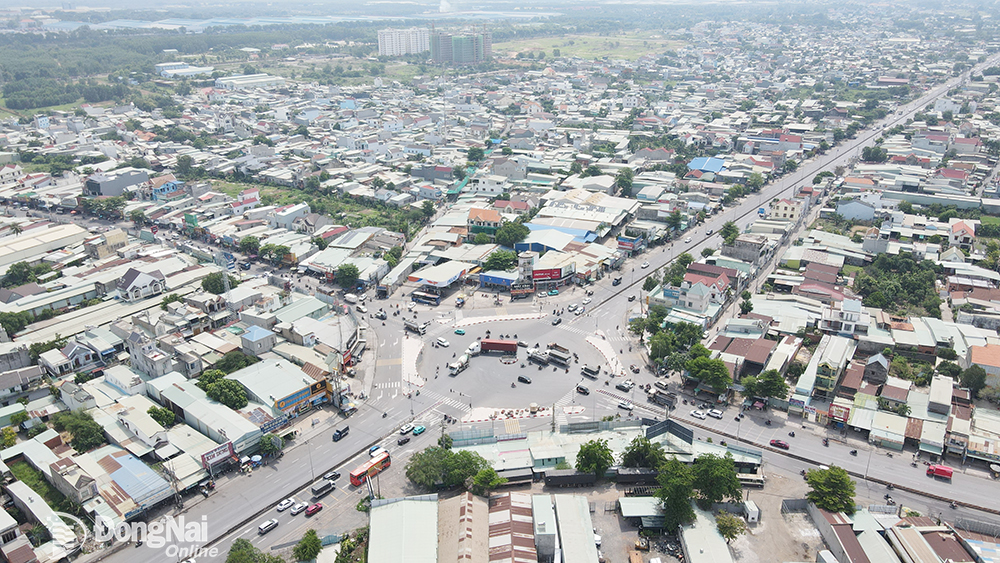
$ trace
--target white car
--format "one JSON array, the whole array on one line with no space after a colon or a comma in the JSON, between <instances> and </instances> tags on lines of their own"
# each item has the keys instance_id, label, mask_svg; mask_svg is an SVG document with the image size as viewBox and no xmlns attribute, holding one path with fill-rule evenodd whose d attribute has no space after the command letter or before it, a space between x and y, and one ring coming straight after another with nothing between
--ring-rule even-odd
<instances>
[{"instance_id":1,"label":"white car","mask_svg":"<svg viewBox=\"0 0 1000 563\"><path fill-rule=\"evenodd\" d=\"M585 305L586 305L592 302L592 299L589 297L582 299L582 304Z\"/></svg>"},{"instance_id":2,"label":"white car","mask_svg":"<svg viewBox=\"0 0 1000 563\"><path fill-rule=\"evenodd\" d=\"M449 347L450 345L449 341L442 337L438 337L437 340L438 345L442 347Z\"/></svg>"},{"instance_id":3,"label":"white car","mask_svg":"<svg viewBox=\"0 0 1000 563\"><path fill-rule=\"evenodd\" d=\"M620 401L618 405L618 408L630 411L633 410L634 406L630 402L626 401Z\"/></svg>"},{"instance_id":4,"label":"white car","mask_svg":"<svg viewBox=\"0 0 1000 563\"><path fill-rule=\"evenodd\" d=\"M643 262L641 265L641 268L644 269L648 268L651 265L647 262Z\"/></svg>"},{"instance_id":5,"label":"white car","mask_svg":"<svg viewBox=\"0 0 1000 563\"><path fill-rule=\"evenodd\" d=\"M294 498L289 498L280 502L277 506L277 512L281 512L289 508L290 508L296 504Z\"/></svg>"},{"instance_id":6,"label":"white car","mask_svg":"<svg viewBox=\"0 0 1000 563\"><path fill-rule=\"evenodd\" d=\"M403 435L407 434L413 430L414 426L412 423L407 423L399 430L400 434Z\"/></svg>"},{"instance_id":7,"label":"white car","mask_svg":"<svg viewBox=\"0 0 1000 563\"><path fill-rule=\"evenodd\" d=\"M689 243L692 242L692 238L690 237L686 237L684 241L685 243Z\"/></svg>"},{"instance_id":8,"label":"white car","mask_svg":"<svg viewBox=\"0 0 1000 563\"><path fill-rule=\"evenodd\" d=\"M692 417L697 418L702 420L706 419L706 415L703 411L697 410L693 410L690 414Z\"/></svg>"},{"instance_id":9,"label":"white car","mask_svg":"<svg viewBox=\"0 0 1000 563\"><path fill-rule=\"evenodd\" d=\"M723 418L723 414L721 410L713 409L708 411L707 415L714 418L722 420L721 419Z\"/></svg>"},{"instance_id":10,"label":"white car","mask_svg":"<svg viewBox=\"0 0 1000 563\"><path fill-rule=\"evenodd\" d=\"M571 304L567 306L566 309L571 312L577 309L577 305L575 304Z\"/></svg>"},{"instance_id":11,"label":"white car","mask_svg":"<svg viewBox=\"0 0 1000 563\"><path fill-rule=\"evenodd\" d=\"M304 511L308 507L308 503L296 503L290 510L290 514L294 516Z\"/></svg>"},{"instance_id":12,"label":"white car","mask_svg":"<svg viewBox=\"0 0 1000 563\"><path fill-rule=\"evenodd\" d=\"M408 310L412 310L415 307L416 303L412 301L407 304L407 308Z\"/></svg>"}]
</instances>

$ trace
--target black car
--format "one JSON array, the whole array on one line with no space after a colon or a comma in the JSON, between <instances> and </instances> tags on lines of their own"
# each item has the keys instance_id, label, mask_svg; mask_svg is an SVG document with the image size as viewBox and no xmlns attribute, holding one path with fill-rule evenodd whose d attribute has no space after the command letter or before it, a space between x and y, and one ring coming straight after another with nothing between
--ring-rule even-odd
<instances>
[{"instance_id":1,"label":"black car","mask_svg":"<svg viewBox=\"0 0 1000 563\"><path fill-rule=\"evenodd\" d=\"M621 276L616 278L614 278L612 284L613 286L617 286L621 284L622 280Z\"/></svg>"},{"instance_id":2,"label":"black car","mask_svg":"<svg viewBox=\"0 0 1000 563\"><path fill-rule=\"evenodd\" d=\"M531 383L531 379L527 376L521 375L522 376L518 376L517 380L522 383L529 384Z\"/></svg>"},{"instance_id":3,"label":"black car","mask_svg":"<svg viewBox=\"0 0 1000 563\"><path fill-rule=\"evenodd\" d=\"M407 436L400 437L397 441L397 444L401 446L406 444L410 442L411 438L408 434Z\"/></svg>"},{"instance_id":4,"label":"black car","mask_svg":"<svg viewBox=\"0 0 1000 563\"><path fill-rule=\"evenodd\" d=\"M589 389L585 386L583 385L579 385L576 387L576 391L581 394L585 395L589 395L590 393Z\"/></svg>"},{"instance_id":5,"label":"black car","mask_svg":"<svg viewBox=\"0 0 1000 563\"><path fill-rule=\"evenodd\" d=\"M325 479L331 481L335 481L340 478L341 474L336 471L332 471L327 473L322 477Z\"/></svg>"},{"instance_id":6,"label":"black car","mask_svg":"<svg viewBox=\"0 0 1000 563\"><path fill-rule=\"evenodd\" d=\"M336 430L333 435L333 441L338 442L349 433L349 427L344 427L344 428Z\"/></svg>"},{"instance_id":7,"label":"black car","mask_svg":"<svg viewBox=\"0 0 1000 563\"><path fill-rule=\"evenodd\" d=\"M241 269L246 270L244 271L252 269L251 268L251 263L249 262L244 262L240 264Z\"/></svg>"},{"instance_id":8,"label":"black car","mask_svg":"<svg viewBox=\"0 0 1000 563\"><path fill-rule=\"evenodd\" d=\"M631 302L635 300L636 298L636 296L634 295L632 295L628 297L628 301Z\"/></svg>"}]
</instances>

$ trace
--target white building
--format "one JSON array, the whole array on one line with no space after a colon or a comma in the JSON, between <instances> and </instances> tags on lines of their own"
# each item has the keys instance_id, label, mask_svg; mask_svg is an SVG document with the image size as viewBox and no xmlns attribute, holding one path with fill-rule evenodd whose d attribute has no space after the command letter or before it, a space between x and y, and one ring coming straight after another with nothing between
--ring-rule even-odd
<instances>
[{"instance_id":1,"label":"white building","mask_svg":"<svg viewBox=\"0 0 1000 563\"><path fill-rule=\"evenodd\" d=\"M430 31L425 28L412 28L408 29L386 29L378 31L379 56L398 56L408 54L418 54L430 50Z\"/></svg>"}]
</instances>

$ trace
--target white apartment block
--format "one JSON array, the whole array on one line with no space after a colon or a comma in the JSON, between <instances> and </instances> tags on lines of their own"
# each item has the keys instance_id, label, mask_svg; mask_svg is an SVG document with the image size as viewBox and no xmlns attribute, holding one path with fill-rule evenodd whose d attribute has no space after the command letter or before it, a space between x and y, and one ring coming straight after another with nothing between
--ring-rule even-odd
<instances>
[{"instance_id":1,"label":"white apartment block","mask_svg":"<svg viewBox=\"0 0 1000 563\"><path fill-rule=\"evenodd\" d=\"M379 56L398 56L408 54L418 54L430 50L430 31L425 28L412 28L408 29L386 29L378 31Z\"/></svg>"}]
</instances>

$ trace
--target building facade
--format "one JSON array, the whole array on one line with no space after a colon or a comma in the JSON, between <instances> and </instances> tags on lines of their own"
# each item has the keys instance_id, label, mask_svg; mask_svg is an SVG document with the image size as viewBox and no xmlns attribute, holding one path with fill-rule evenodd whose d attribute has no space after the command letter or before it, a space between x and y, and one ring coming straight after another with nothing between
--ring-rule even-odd
<instances>
[{"instance_id":1,"label":"building facade","mask_svg":"<svg viewBox=\"0 0 1000 563\"><path fill-rule=\"evenodd\" d=\"M378 30L379 56L399 56L409 54L419 54L430 50L430 32L427 28L391 29Z\"/></svg>"}]
</instances>

